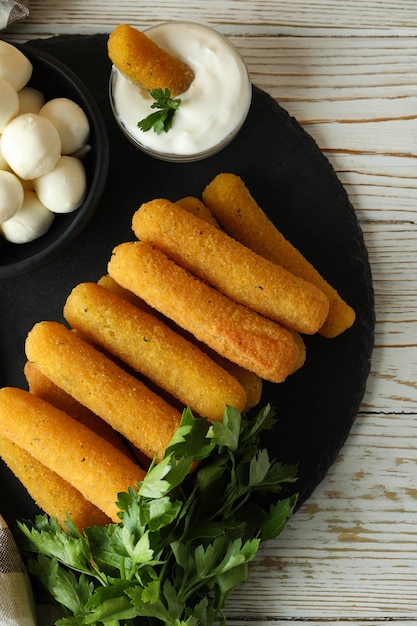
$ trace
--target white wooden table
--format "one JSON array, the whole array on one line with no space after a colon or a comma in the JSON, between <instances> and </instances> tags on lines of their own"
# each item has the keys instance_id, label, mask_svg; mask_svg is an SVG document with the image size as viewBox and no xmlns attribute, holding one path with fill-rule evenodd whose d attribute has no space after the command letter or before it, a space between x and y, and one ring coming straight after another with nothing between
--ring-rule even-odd
<instances>
[{"instance_id":1,"label":"white wooden table","mask_svg":"<svg viewBox=\"0 0 417 626\"><path fill-rule=\"evenodd\" d=\"M397 624L417 624L417 184L417 3L413 0L349 0L345 3L338 0L208 0L197 3L185 0L160 0L146 3L139 0L66 0L32 0L30 18L6 31L17 41L58 34L110 32L121 21L141 28L166 19L188 19L208 23L232 38L247 62L253 82L276 98L312 135L335 168L357 212L369 252L373 274L376 303L376 342L370 376L362 406L347 442L324 481L293 518L280 538L265 545L252 565L251 581L233 595L226 610L231 623L287 624L301 620L316 624L335 622L372 625L391 620Z\"/></svg>"}]
</instances>

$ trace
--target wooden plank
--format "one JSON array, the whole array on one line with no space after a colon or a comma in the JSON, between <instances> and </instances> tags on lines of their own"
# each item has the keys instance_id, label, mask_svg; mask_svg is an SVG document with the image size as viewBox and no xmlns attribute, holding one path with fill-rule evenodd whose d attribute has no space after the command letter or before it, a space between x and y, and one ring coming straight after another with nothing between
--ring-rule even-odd
<instances>
[{"instance_id":1,"label":"wooden plank","mask_svg":"<svg viewBox=\"0 0 417 626\"><path fill-rule=\"evenodd\" d=\"M365 155L350 155L337 153L328 156L354 207L361 222L378 221L382 220L402 224L413 224L416 218L417 180L414 173L415 164L411 158L404 164L405 159L393 157L383 156L379 159ZM372 173L377 167L378 160L380 170L378 174Z\"/></svg>"},{"instance_id":2,"label":"wooden plank","mask_svg":"<svg viewBox=\"0 0 417 626\"><path fill-rule=\"evenodd\" d=\"M256 626L300 626L300 623L308 623L314 626L328 626L334 622L338 626L387 626L387 621L392 622L398 626L414 626L417 622L416 620L409 620L408 618L404 620L388 620L384 618L375 620L366 618L362 619L339 618L321 619L296 618L286 617L282 619L276 619L272 617L270 619L258 618L239 619L232 616L228 620L229 626L246 626L249 624L256 624Z\"/></svg>"},{"instance_id":3,"label":"wooden plank","mask_svg":"<svg viewBox=\"0 0 417 626\"><path fill-rule=\"evenodd\" d=\"M59 33L109 32L119 21L129 22L141 28L164 19L189 19L209 23L232 38L247 62L253 82L276 98L313 136L334 167L351 200L362 226L373 272L377 319L371 371L361 410L346 444L323 482L293 518L280 538L263 546L251 569L251 581L235 592L226 605L229 624L257 623L263 626L282 626L306 621L319 626L330 623L376 626L388 621L401 625L417 624L417 419L417 365L416 358L417 324L417 178L416 174L417 62L415 39L417 28L417 3L413 0L353 0L349 2L290 0L212 0L199 5L171 0L148 3L73 0L70 4L47 0L31 0L31 18L8 31L15 39Z\"/></svg>"},{"instance_id":4,"label":"wooden plank","mask_svg":"<svg viewBox=\"0 0 417 626\"><path fill-rule=\"evenodd\" d=\"M235 41L248 64L253 82L273 96L315 139L334 167L361 219L381 219L415 221L415 209L417 197L416 157L417 107L417 56L409 53L413 41L407 38L335 37L289 37L273 38L263 37L254 39L237 37Z\"/></svg>"},{"instance_id":5,"label":"wooden plank","mask_svg":"<svg viewBox=\"0 0 417 626\"><path fill-rule=\"evenodd\" d=\"M216 26L225 34L274 35L315 35L320 36L349 34L379 36L391 35L406 37L415 35L417 28L417 6L414 0L398 0L394 6L387 0L351 0L347 3L298 0L258 0L251 2L244 0L214 0L198 3L178 2L174 0L160 0L156 3L133 3L128 0L104 3L97 0L74 0L70 3L60 3L58 7L52 0L31 0L32 13L28 21L16 28L21 32L40 33L50 32L77 33L106 32L122 21L143 28L154 23L171 19L193 20Z\"/></svg>"},{"instance_id":6,"label":"wooden plank","mask_svg":"<svg viewBox=\"0 0 417 626\"><path fill-rule=\"evenodd\" d=\"M378 620L382 615L389 620L412 620L417 614L416 578L417 570L417 488L415 479L417 459L417 423L413 415L378 415L362 413L355 423L350 436L338 459L321 485L291 520L281 537L264 545L252 565L251 582L236 591L228 605L228 615L256 619L257 615L274 615L278 619L294 618L314 620L365 620Z\"/></svg>"},{"instance_id":7,"label":"wooden plank","mask_svg":"<svg viewBox=\"0 0 417 626\"><path fill-rule=\"evenodd\" d=\"M415 361L415 353L417 337L417 224L369 222L362 225L372 268L376 313L375 347L372 359L371 371L363 402L364 409L374 411L382 411L415 412L417 404L417 365Z\"/></svg>"}]
</instances>

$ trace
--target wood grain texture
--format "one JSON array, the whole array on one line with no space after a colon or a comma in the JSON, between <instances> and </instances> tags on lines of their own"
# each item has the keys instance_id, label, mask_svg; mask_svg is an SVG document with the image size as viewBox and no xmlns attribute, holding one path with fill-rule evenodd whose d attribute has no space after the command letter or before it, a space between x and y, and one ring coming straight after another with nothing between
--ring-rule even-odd
<instances>
[{"instance_id":1,"label":"wood grain texture","mask_svg":"<svg viewBox=\"0 0 417 626\"><path fill-rule=\"evenodd\" d=\"M231 624L286 625L305 620L314 625L337 623L369 626L384 623L417 624L417 218L417 3L413 0L400 0L394 4L385 0L306 2L302 0L213 1L197 4L187 1L161 0L156 4L110 0L58 3L51 0L33 0L31 17L7 33L12 39L30 38L52 34L108 32L122 20L142 28L162 19L190 19L211 24L232 38L247 62L253 82L276 98L311 134L330 161L346 189L359 218L369 252L374 282L376 309L375 347L370 375L361 410L349 438L325 480L292 519L281 537L263 546L251 569L251 582L236 591L228 603L227 614Z\"/></svg>"},{"instance_id":2,"label":"wood grain texture","mask_svg":"<svg viewBox=\"0 0 417 626\"><path fill-rule=\"evenodd\" d=\"M338 460L326 479L292 520L280 539L264 547L253 565L250 594L243 588L234 595L233 612L242 615L242 606L247 615L255 617L271 606L275 607L274 614L280 617L338 620L375 619L383 616L387 619L412 620L416 614L415 548L417 515L417 495L415 477L417 424L408 413L380 415L362 413L352 429L351 435Z\"/></svg>"},{"instance_id":3,"label":"wood grain texture","mask_svg":"<svg viewBox=\"0 0 417 626\"><path fill-rule=\"evenodd\" d=\"M67 32L79 33L106 32L122 21L143 28L156 22L171 19L194 20L218 27L225 34L260 36L272 35L315 36L339 35L346 34L356 36L385 36L390 34L396 37L414 36L417 28L415 0L400 0L394 4L388 0L351 0L344 2L333 0L308 2L304 0L228 0L210 0L198 3L185 0L160 0L156 3L133 2L129 0L120 0L116 2L92 0L75 0L64 3L48 0L31 0L32 14L25 24L19 27L20 32L47 34Z\"/></svg>"}]
</instances>

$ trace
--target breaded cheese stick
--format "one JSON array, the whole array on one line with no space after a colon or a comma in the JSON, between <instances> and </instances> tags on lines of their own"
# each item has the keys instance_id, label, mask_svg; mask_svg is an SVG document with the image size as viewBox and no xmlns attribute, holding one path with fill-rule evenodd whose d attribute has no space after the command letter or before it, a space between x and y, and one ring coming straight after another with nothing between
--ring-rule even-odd
<instances>
[{"instance_id":1,"label":"breaded cheese stick","mask_svg":"<svg viewBox=\"0 0 417 626\"><path fill-rule=\"evenodd\" d=\"M261 379L255 380L254 374L225 360L224 361L226 365L228 363L234 367L231 369L224 365L222 365L237 377L245 389L248 397L246 410L256 405L260 400L262 388L262 383ZM181 207L217 227L220 228L220 226L206 205L194 197L190 196L177 202ZM292 331L299 348L299 356L294 371L300 369L305 362L306 358L306 350L304 342L301 336L296 331ZM241 376L237 375L241 372ZM198 207L196 203L199 203Z\"/></svg>"},{"instance_id":2,"label":"breaded cheese stick","mask_svg":"<svg viewBox=\"0 0 417 626\"><path fill-rule=\"evenodd\" d=\"M101 436L129 457L132 457L130 450L118 432L113 429L109 424L93 413L88 408L81 404L41 373L33 363L27 361L24 367L24 372L28 385L29 391L35 395L45 400L54 406L60 409Z\"/></svg>"},{"instance_id":3,"label":"breaded cheese stick","mask_svg":"<svg viewBox=\"0 0 417 626\"><path fill-rule=\"evenodd\" d=\"M195 345L239 381L246 394L246 404L243 412L245 412L254 407L259 403L262 391L262 379L257 375L241 367L222 357L217 353L211 350L204 344L198 342L194 336L186 332L181 328L174 324L173 329ZM151 313L166 323L171 322L157 311L148 305L140 298L128 290L120 286L111 276L107 274L99 279L98 284L118 295L132 304L147 312ZM302 359L303 363L305 359L305 347L302 346L304 354Z\"/></svg>"},{"instance_id":4,"label":"breaded cheese stick","mask_svg":"<svg viewBox=\"0 0 417 626\"><path fill-rule=\"evenodd\" d=\"M156 455L160 459L179 425L181 417L180 413L102 353L60 323L43 321L36 324L28 334L25 346L28 360L34 363L42 373L79 402L103 419L135 446L141 450L151 459Z\"/></svg>"},{"instance_id":5,"label":"breaded cheese stick","mask_svg":"<svg viewBox=\"0 0 417 626\"><path fill-rule=\"evenodd\" d=\"M246 395L246 404L243 411L246 412L258 405L260 401L262 393L262 379L256 374L222 357L217 353L210 350L209 354L211 358L238 380L245 391Z\"/></svg>"},{"instance_id":6,"label":"breaded cheese stick","mask_svg":"<svg viewBox=\"0 0 417 626\"><path fill-rule=\"evenodd\" d=\"M307 334L315 334L323 324L328 314L329 304L327 296L314 285L298 277L276 264L257 254L222 231L199 218L183 210L180 206L165 199L156 199L145 203L133 214L132 227L135 234L141 241L147 241L158 248L174 261L210 284L233 300L285 326Z\"/></svg>"},{"instance_id":7,"label":"breaded cheese stick","mask_svg":"<svg viewBox=\"0 0 417 626\"><path fill-rule=\"evenodd\" d=\"M187 196L175 202L182 208L186 211L202 219L216 227L220 228L219 224L207 206L198 198L191 196Z\"/></svg>"},{"instance_id":8,"label":"breaded cheese stick","mask_svg":"<svg viewBox=\"0 0 417 626\"><path fill-rule=\"evenodd\" d=\"M138 297L134 294L128 290L122 287L110 276L107 274L101 277L97 282L98 284L126 300L137 307L149 313L154 313L155 311L142 299Z\"/></svg>"},{"instance_id":9,"label":"breaded cheese stick","mask_svg":"<svg viewBox=\"0 0 417 626\"><path fill-rule=\"evenodd\" d=\"M99 279L97 283L130 303L141 310L153 315L165 323L167 320L160 313L150 306L141 298L140 298L128 290L119 285L108 273Z\"/></svg>"},{"instance_id":10,"label":"breaded cheese stick","mask_svg":"<svg viewBox=\"0 0 417 626\"><path fill-rule=\"evenodd\" d=\"M18 388L6 387L0 390L0 434L28 452L44 465L67 481L87 499L107 515L113 522L118 522L117 493L127 490L129 486L136 488L138 483L144 479L145 473L141 468L108 442L60 410L27 391Z\"/></svg>"},{"instance_id":11,"label":"breaded cheese stick","mask_svg":"<svg viewBox=\"0 0 417 626\"><path fill-rule=\"evenodd\" d=\"M210 182L203 191L203 200L226 231L230 235L262 256L283 267L298 276L314 284L326 294L330 302L329 313L319 332L324 337L333 338L352 326L355 320L355 312L342 298L332 286L327 282L307 259L286 239L269 219L250 193L242 179L233 173L221 173Z\"/></svg>"},{"instance_id":12,"label":"breaded cheese stick","mask_svg":"<svg viewBox=\"0 0 417 626\"><path fill-rule=\"evenodd\" d=\"M188 89L194 79L194 72L186 63L170 54L161 48L144 33L126 24L119 24L108 37L108 55L115 67L130 80L149 92L156 88L169 89L172 96L179 95Z\"/></svg>"},{"instance_id":13,"label":"breaded cheese stick","mask_svg":"<svg viewBox=\"0 0 417 626\"><path fill-rule=\"evenodd\" d=\"M190 342L194 344L198 349L206 354L211 359L235 378L236 378L246 393L246 404L243 412L246 412L258 404L260 400L262 392L262 379L256 374L247 370L223 357L206 345L196 339L196 337L176 324L172 323L173 330L185 337ZM161 314L159 315L168 323L173 322Z\"/></svg>"},{"instance_id":14,"label":"breaded cheese stick","mask_svg":"<svg viewBox=\"0 0 417 626\"><path fill-rule=\"evenodd\" d=\"M94 283L80 283L72 291L68 297L64 307L64 317L71 326L79 331L90 340L98 344L179 400L184 406L188 406L195 412L211 420L222 420L226 404L243 411L246 404L246 393L238 381L189 341L152 315L148 314L101 286Z\"/></svg>"},{"instance_id":15,"label":"breaded cheese stick","mask_svg":"<svg viewBox=\"0 0 417 626\"><path fill-rule=\"evenodd\" d=\"M111 522L109 517L85 498L80 492L54 472L41 463L28 452L5 437L0 435L0 456L12 472L23 485L32 499L47 515L56 519L64 530L68 514L80 533L85 527L98 525L103 526Z\"/></svg>"},{"instance_id":16,"label":"breaded cheese stick","mask_svg":"<svg viewBox=\"0 0 417 626\"><path fill-rule=\"evenodd\" d=\"M294 367L294 372L301 368L304 364L306 360L306 347L303 339L301 335L296 331L292 330L292 333L294 340L298 347L299 351L299 355Z\"/></svg>"},{"instance_id":17,"label":"breaded cheese stick","mask_svg":"<svg viewBox=\"0 0 417 626\"><path fill-rule=\"evenodd\" d=\"M262 380L253 373L248 371L232 363L226 359L222 359L220 363L238 379L244 388L247 394L247 410L257 405L260 400L262 389ZM176 202L183 208L220 229L220 226L206 205L198 199L192 196L188 196ZM306 350L304 342L301 336L295 331L293 331L294 338L299 348L299 355L294 370L295 372L304 365L306 358ZM210 353L213 359L215 354L220 358L217 353Z\"/></svg>"},{"instance_id":18,"label":"breaded cheese stick","mask_svg":"<svg viewBox=\"0 0 417 626\"><path fill-rule=\"evenodd\" d=\"M224 369L237 379L245 391L247 399L246 401L245 412L254 407L259 403L262 391L262 379L257 375L221 357L214 351L208 351L207 346L197 341L193 335L186 333L175 324L174 329L196 345L199 349L208 353L210 358L216 362ZM164 318L160 313L148 305L140 298L128 290L120 286L111 276L107 274L99 279L98 284L118 295L136 306L161 318ZM305 359L305 347L302 346L304 354L302 358L303 363Z\"/></svg>"},{"instance_id":19,"label":"breaded cheese stick","mask_svg":"<svg viewBox=\"0 0 417 626\"><path fill-rule=\"evenodd\" d=\"M298 356L298 348L290 331L246 308L236 303L184 269L165 256L161 251L144 242L127 242L116 247L108 264L108 272L121 285L137 294L162 313L214 350L231 361L273 382L282 382L292 371Z\"/></svg>"}]
</instances>

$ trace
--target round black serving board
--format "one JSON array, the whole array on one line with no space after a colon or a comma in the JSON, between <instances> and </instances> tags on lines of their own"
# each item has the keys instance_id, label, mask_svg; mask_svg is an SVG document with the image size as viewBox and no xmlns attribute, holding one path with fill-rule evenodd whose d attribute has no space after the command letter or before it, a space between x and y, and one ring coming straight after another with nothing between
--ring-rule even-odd
<instances>
[{"instance_id":1,"label":"round black serving board","mask_svg":"<svg viewBox=\"0 0 417 626\"><path fill-rule=\"evenodd\" d=\"M241 176L254 197L287 238L291 240L356 310L357 320L352 328L339 337L331 340L318 336L306 338L307 362L301 370L280 385L265 383L261 405L271 403L278 412L280 422L264 441L272 455L282 460L299 464L299 479L296 486L302 503L323 478L346 439L357 414L365 389L373 346L374 312L372 281L367 252L356 216L347 196L334 171L313 140L268 94L254 87L251 110L242 131L226 149L209 159L189 164L174 164L152 159L134 148L122 134L113 119L108 100L108 81L111 67L106 48L107 35L77 36L70 35L34 41L30 45L48 52L69 66L85 83L97 101L107 127L110 146L110 168L103 197L93 218L81 236L63 255L46 266L26 275L0 281L0 384L27 388L23 373L25 336L34 324L42 319L62 321L62 309L67 295L78 282L96 280L104 273L114 245L132 239L131 216L141 203L156 197L164 197L174 200L187 195L201 196L202 189L220 172L232 172ZM1 463L0 468L0 509L9 523L18 518L32 516L38 511L21 485Z\"/></svg>"}]
</instances>

